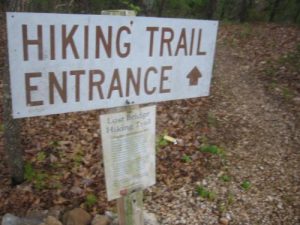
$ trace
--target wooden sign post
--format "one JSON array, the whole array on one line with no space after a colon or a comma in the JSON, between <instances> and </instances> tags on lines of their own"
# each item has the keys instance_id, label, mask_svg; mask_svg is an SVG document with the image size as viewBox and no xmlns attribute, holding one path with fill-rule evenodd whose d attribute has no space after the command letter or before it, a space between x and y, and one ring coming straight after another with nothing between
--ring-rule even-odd
<instances>
[{"instance_id":1,"label":"wooden sign post","mask_svg":"<svg viewBox=\"0 0 300 225\"><path fill-rule=\"evenodd\" d=\"M143 208L143 191L141 190L135 190L131 192L133 193L129 193L125 190L121 193L122 197L118 198L117 201L117 205L118 215L119 225L144 225ZM131 10L104 10L100 13L103 15L109 15L130 16L136 16L135 12ZM140 107L137 105L135 106L128 106L127 105L126 110L136 109ZM109 111L112 112L116 112L119 110L115 109L113 109Z\"/></svg>"}]
</instances>

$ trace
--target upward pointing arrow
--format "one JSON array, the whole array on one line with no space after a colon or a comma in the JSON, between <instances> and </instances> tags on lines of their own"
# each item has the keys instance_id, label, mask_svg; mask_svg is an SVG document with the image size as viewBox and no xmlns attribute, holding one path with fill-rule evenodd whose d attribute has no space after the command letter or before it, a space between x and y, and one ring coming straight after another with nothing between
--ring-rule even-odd
<instances>
[{"instance_id":1,"label":"upward pointing arrow","mask_svg":"<svg viewBox=\"0 0 300 225\"><path fill-rule=\"evenodd\" d=\"M189 80L189 86L194 86L198 85L198 81L202 76L202 75L198 68L195 66L189 73L187 76L187 77Z\"/></svg>"}]
</instances>

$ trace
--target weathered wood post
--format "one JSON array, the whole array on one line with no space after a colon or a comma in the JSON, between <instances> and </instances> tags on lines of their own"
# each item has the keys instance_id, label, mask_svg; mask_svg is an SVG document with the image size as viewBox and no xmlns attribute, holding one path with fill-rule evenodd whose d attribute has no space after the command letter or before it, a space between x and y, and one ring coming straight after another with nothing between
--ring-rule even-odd
<instances>
[{"instance_id":1,"label":"weathered wood post","mask_svg":"<svg viewBox=\"0 0 300 225\"><path fill-rule=\"evenodd\" d=\"M143 191L141 190L125 190L121 193L123 197L117 199L118 217L119 221L119 225L144 225L143 208ZM131 10L104 10L100 13L103 15L109 15L130 16L136 16L136 15L135 11ZM125 111L129 111L134 108L138 108L140 106L136 105L138 106L129 106L125 107ZM111 114L113 112L122 111L122 108L120 108L116 109L110 110Z\"/></svg>"},{"instance_id":2,"label":"weathered wood post","mask_svg":"<svg viewBox=\"0 0 300 225\"><path fill-rule=\"evenodd\" d=\"M5 151L13 185L22 183L24 180L24 164L22 156L23 156L23 152L21 147L20 136L20 121L12 118L11 92L10 87L10 82L8 66L8 51L6 51L6 64L3 71L3 115L4 135ZM19 11L20 9L21 1L15 0L7 2L6 11Z\"/></svg>"}]
</instances>

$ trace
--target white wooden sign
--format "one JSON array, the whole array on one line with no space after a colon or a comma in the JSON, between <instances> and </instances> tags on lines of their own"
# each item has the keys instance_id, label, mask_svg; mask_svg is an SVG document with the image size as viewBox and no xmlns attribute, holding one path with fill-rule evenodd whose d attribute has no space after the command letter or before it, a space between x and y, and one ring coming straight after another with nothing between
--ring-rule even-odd
<instances>
[{"instance_id":1,"label":"white wooden sign","mask_svg":"<svg viewBox=\"0 0 300 225\"><path fill-rule=\"evenodd\" d=\"M127 104L138 104L204 96L209 94L216 40L218 22L214 21L159 18L88 15L54 14L27 13L7 13L8 43L12 98L13 102L13 117L17 118L87 110L123 106Z\"/></svg>"},{"instance_id":2,"label":"white wooden sign","mask_svg":"<svg viewBox=\"0 0 300 225\"><path fill-rule=\"evenodd\" d=\"M101 131L103 155L104 159L105 177L108 200L112 200L121 197L121 193L127 193L139 189L141 190L147 187L155 184L155 124L156 106L150 106L133 110L126 112L122 112L103 115L100 116Z\"/></svg>"}]
</instances>

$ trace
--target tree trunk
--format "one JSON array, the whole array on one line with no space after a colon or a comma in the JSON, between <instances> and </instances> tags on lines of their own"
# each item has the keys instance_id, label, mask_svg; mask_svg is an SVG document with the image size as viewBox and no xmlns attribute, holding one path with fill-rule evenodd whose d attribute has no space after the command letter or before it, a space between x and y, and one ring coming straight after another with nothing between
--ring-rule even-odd
<instances>
[{"instance_id":1,"label":"tree trunk","mask_svg":"<svg viewBox=\"0 0 300 225\"><path fill-rule=\"evenodd\" d=\"M18 120L12 118L11 98L10 85L10 81L8 67L8 54L6 54L6 63L3 76L3 105L4 133L5 153L6 151L7 160L10 171L12 183L14 185L22 183L24 180L24 165L22 156L23 154L21 147L20 136L20 125ZM19 11L21 6L21 0L12 0L8 2L6 7L7 11Z\"/></svg>"},{"instance_id":2,"label":"tree trunk","mask_svg":"<svg viewBox=\"0 0 300 225\"><path fill-rule=\"evenodd\" d=\"M225 15L226 9L226 2L227 4L226 0L224 0L222 3L220 15L219 19L222 20L223 20Z\"/></svg>"},{"instance_id":3,"label":"tree trunk","mask_svg":"<svg viewBox=\"0 0 300 225\"><path fill-rule=\"evenodd\" d=\"M274 20L275 15L277 11L280 1L281 0L275 0L270 14L269 22L273 22Z\"/></svg>"},{"instance_id":4,"label":"tree trunk","mask_svg":"<svg viewBox=\"0 0 300 225\"><path fill-rule=\"evenodd\" d=\"M208 0L207 11L206 17L207 19L211 19L213 18L216 6L216 2L217 4L216 0L210 0L209 2Z\"/></svg>"},{"instance_id":5,"label":"tree trunk","mask_svg":"<svg viewBox=\"0 0 300 225\"><path fill-rule=\"evenodd\" d=\"M300 15L300 3L298 3L298 9L295 15L294 19L294 23L297 23L298 21L298 19Z\"/></svg>"},{"instance_id":6,"label":"tree trunk","mask_svg":"<svg viewBox=\"0 0 300 225\"><path fill-rule=\"evenodd\" d=\"M242 0L239 14L239 19L241 23L245 22L248 16L247 15L248 8L246 7L248 7L247 0Z\"/></svg>"},{"instance_id":7,"label":"tree trunk","mask_svg":"<svg viewBox=\"0 0 300 225\"><path fill-rule=\"evenodd\" d=\"M254 0L249 0L248 7L251 8L252 8L254 4Z\"/></svg>"},{"instance_id":8,"label":"tree trunk","mask_svg":"<svg viewBox=\"0 0 300 225\"><path fill-rule=\"evenodd\" d=\"M161 0L159 1L158 2L158 15L156 16L161 17L163 12L166 1L167 0Z\"/></svg>"}]
</instances>

